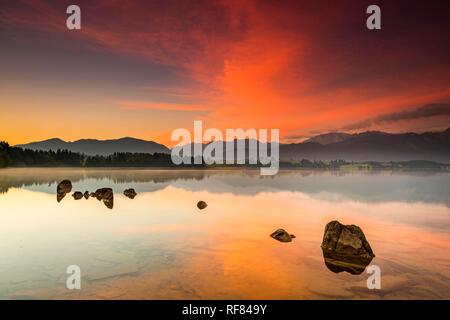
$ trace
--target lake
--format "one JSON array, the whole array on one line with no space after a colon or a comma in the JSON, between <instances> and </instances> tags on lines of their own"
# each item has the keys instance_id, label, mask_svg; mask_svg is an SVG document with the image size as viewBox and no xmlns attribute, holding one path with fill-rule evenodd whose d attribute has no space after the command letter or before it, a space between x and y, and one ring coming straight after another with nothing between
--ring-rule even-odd
<instances>
[{"instance_id":1,"label":"lake","mask_svg":"<svg viewBox=\"0 0 450 320\"><path fill-rule=\"evenodd\" d=\"M132 169L0 169L0 299L418 299L450 299L450 172L423 171L365 172L361 171L280 171L276 176L261 177L258 170L154 170ZM352 274L344 271L336 273L325 264L321 246L326 224L332 220L357 225L362 229L375 254L370 264L379 266L381 273L381 289L368 290L367 285L368 273ZM71 179L72 191L91 192L107 186L115 191L112 209L94 198L75 200L69 193L58 203L56 195L57 183L64 179ZM78 265L81 270L81 290L68 290L66 286L68 265ZM280 242L270 237L271 233L280 227L297 236L291 242ZM133 200L122 194L126 188L135 188L137 195ZM200 211L196 205L202 199L208 206Z\"/></svg>"}]
</instances>

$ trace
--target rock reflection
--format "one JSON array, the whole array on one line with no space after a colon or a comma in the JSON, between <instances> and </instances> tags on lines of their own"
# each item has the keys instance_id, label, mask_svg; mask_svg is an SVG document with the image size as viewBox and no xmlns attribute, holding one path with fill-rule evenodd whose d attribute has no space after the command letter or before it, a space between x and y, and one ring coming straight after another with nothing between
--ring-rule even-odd
<instances>
[{"instance_id":1,"label":"rock reflection","mask_svg":"<svg viewBox=\"0 0 450 320\"><path fill-rule=\"evenodd\" d=\"M81 183L87 180L109 181L115 184L138 184L135 189L139 193L161 190L169 185L175 185L184 189L196 191L206 189L214 193L225 193L230 192L241 195L255 195L269 188L275 191L286 191L299 192L316 197L332 194L332 199L349 200L371 203L381 203L388 201L414 203L418 202L443 204L450 208L450 192L448 186L449 172L429 170L425 171L401 171L403 170L366 172L356 171L302 170L282 170L272 179L261 179L256 170L251 171L213 170L158 170L103 168L99 170L94 169L30 168L10 168L0 170L0 194L5 193L11 188L31 188L46 192L54 192L53 185L50 190L47 186L67 178L74 183ZM302 183L291 183L293 177L300 179ZM371 183L361 183L370 177ZM410 186L407 191L404 187L405 182ZM64 196L60 194L59 201Z\"/></svg>"},{"instance_id":2,"label":"rock reflection","mask_svg":"<svg viewBox=\"0 0 450 320\"><path fill-rule=\"evenodd\" d=\"M329 270L335 273L338 273L344 271L354 275L361 274L369 264L375 256L363 232L358 226L352 225L343 225L337 221L331 221L326 225L323 240L321 246L325 263Z\"/></svg>"},{"instance_id":3,"label":"rock reflection","mask_svg":"<svg viewBox=\"0 0 450 320\"><path fill-rule=\"evenodd\" d=\"M57 202L59 203L66 195L66 193L57 193Z\"/></svg>"}]
</instances>

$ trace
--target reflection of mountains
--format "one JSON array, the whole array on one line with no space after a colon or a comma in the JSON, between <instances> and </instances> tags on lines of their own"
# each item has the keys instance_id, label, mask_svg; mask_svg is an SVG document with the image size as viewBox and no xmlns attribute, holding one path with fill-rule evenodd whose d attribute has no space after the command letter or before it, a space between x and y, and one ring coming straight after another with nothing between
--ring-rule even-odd
<instances>
[{"instance_id":1,"label":"reflection of mountains","mask_svg":"<svg viewBox=\"0 0 450 320\"><path fill-rule=\"evenodd\" d=\"M202 180L204 177L204 172L196 170L177 171L151 170L142 170L98 169L94 170L62 169L53 169L9 169L0 171L0 194L8 192L9 188L15 188L32 187L44 192L51 191L52 194L56 186L62 180L67 179L71 181L75 184L88 180L107 180L99 183L108 184L108 181L117 184L137 184L152 183L148 187L141 186L140 192L151 192L165 188L170 182L180 180ZM156 188L154 184L158 185Z\"/></svg>"},{"instance_id":2,"label":"reflection of mountains","mask_svg":"<svg viewBox=\"0 0 450 320\"><path fill-rule=\"evenodd\" d=\"M151 192L163 189L168 186L171 182L179 180L200 180L204 178L203 171L183 171L154 170L146 171L147 170L111 169L82 170L76 169L53 169L9 169L0 171L0 193L6 193L11 188L27 188L53 194L57 184L64 179L68 179L74 184L79 184L82 190L90 188L82 186L89 183L95 185L89 189L94 189L100 185L117 184L124 184L124 191L127 185L139 185L138 192ZM98 180L105 180L101 182Z\"/></svg>"},{"instance_id":3,"label":"reflection of mountains","mask_svg":"<svg viewBox=\"0 0 450 320\"><path fill-rule=\"evenodd\" d=\"M450 192L448 188L450 177L450 172L419 171L365 172L324 171L308 171L304 170L290 171L280 171L278 175L269 177L261 177L258 170L250 171L208 170L154 170L104 169L97 170L53 169L9 169L0 171L0 193L7 192L10 187L27 187L45 192L54 192L57 183L64 179L70 179L73 183L92 184L106 186L110 183L123 184L123 188L133 186L137 192L151 192L162 189L170 185L180 188L193 191L206 191L220 193L226 192L241 195L254 195L261 192L278 192L282 191L301 192L325 200L333 201L346 199L364 202L378 202L395 201L412 202L443 203L450 207ZM101 182L97 180L106 180Z\"/></svg>"}]
</instances>

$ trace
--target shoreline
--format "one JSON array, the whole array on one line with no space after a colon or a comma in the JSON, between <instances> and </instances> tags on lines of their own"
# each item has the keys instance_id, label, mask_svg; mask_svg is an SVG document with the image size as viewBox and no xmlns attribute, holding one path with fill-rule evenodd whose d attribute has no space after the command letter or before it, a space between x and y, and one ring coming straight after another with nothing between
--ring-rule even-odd
<instances>
[{"instance_id":1,"label":"shoreline","mask_svg":"<svg viewBox=\"0 0 450 320\"><path fill-rule=\"evenodd\" d=\"M133 167L129 166L125 167L85 167L63 166L19 166L15 167L8 167L0 168L0 172L2 171L22 169L58 169L80 171L78 170L93 171L103 171L101 170L109 171L113 170L148 171L233 171L237 172L242 171L259 171L261 167L150 167L152 166L146 167L141 166L137 167ZM395 171L423 171L446 172L450 172L450 166L446 167L388 167L390 166L382 167L365 167L361 168L357 166L353 167L321 168L313 168L289 166L284 167L280 166L279 171L311 171L334 172L372 172Z\"/></svg>"}]
</instances>

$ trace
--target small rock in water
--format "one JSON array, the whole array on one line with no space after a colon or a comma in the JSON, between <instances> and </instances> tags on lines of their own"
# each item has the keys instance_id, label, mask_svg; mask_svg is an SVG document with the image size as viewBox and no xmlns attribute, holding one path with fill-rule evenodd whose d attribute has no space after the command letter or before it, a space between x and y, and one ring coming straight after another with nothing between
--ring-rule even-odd
<instances>
[{"instance_id":1,"label":"small rock in water","mask_svg":"<svg viewBox=\"0 0 450 320\"><path fill-rule=\"evenodd\" d=\"M85 199L88 199L90 195L89 191L85 191L84 196Z\"/></svg>"},{"instance_id":2,"label":"small rock in water","mask_svg":"<svg viewBox=\"0 0 450 320\"><path fill-rule=\"evenodd\" d=\"M70 193L72 189L72 185L70 180L62 180L57 186L57 202L59 202L65 197L67 193Z\"/></svg>"},{"instance_id":3,"label":"small rock in water","mask_svg":"<svg viewBox=\"0 0 450 320\"><path fill-rule=\"evenodd\" d=\"M82 198L83 197L83 193L79 191L77 191L73 193L72 195L76 201L77 200L78 200Z\"/></svg>"},{"instance_id":4,"label":"small rock in water","mask_svg":"<svg viewBox=\"0 0 450 320\"><path fill-rule=\"evenodd\" d=\"M101 188L96 190L95 194L98 200L107 199L109 199L113 197L113 190L110 188Z\"/></svg>"},{"instance_id":5,"label":"small rock in water","mask_svg":"<svg viewBox=\"0 0 450 320\"><path fill-rule=\"evenodd\" d=\"M95 192L91 192L90 195L90 197L96 197L96 193Z\"/></svg>"},{"instance_id":6,"label":"small rock in water","mask_svg":"<svg viewBox=\"0 0 450 320\"><path fill-rule=\"evenodd\" d=\"M282 229L278 229L270 235L273 238L281 242L291 242L294 237L295 239L295 235L290 235L286 230Z\"/></svg>"},{"instance_id":7,"label":"small rock in water","mask_svg":"<svg viewBox=\"0 0 450 320\"><path fill-rule=\"evenodd\" d=\"M205 209L207 206L206 202L202 201L200 201L197 203L197 207L201 210Z\"/></svg>"},{"instance_id":8,"label":"small rock in water","mask_svg":"<svg viewBox=\"0 0 450 320\"><path fill-rule=\"evenodd\" d=\"M114 208L113 207L114 197L113 196L113 190L110 188L101 188L96 190L95 195L98 200L103 200L104 205L110 209Z\"/></svg>"},{"instance_id":9,"label":"small rock in water","mask_svg":"<svg viewBox=\"0 0 450 320\"><path fill-rule=\"evenodd\" d=\"M67 193L71 192L72 188L72 184L70 180L64 180L60 182L57 187L57 193Z\"/></svg>"},{"instance_id":10,"label":"small rock in water","mask_svg":"<svg viewBox=\"0 0 450 320\"><path fill-rule=\"evenodd\" d=\"M129 189L124 190L124 195L131 199L134 199L137 194L135 190L133 188L129 188Z\"/></svg>"}]
</instances>

